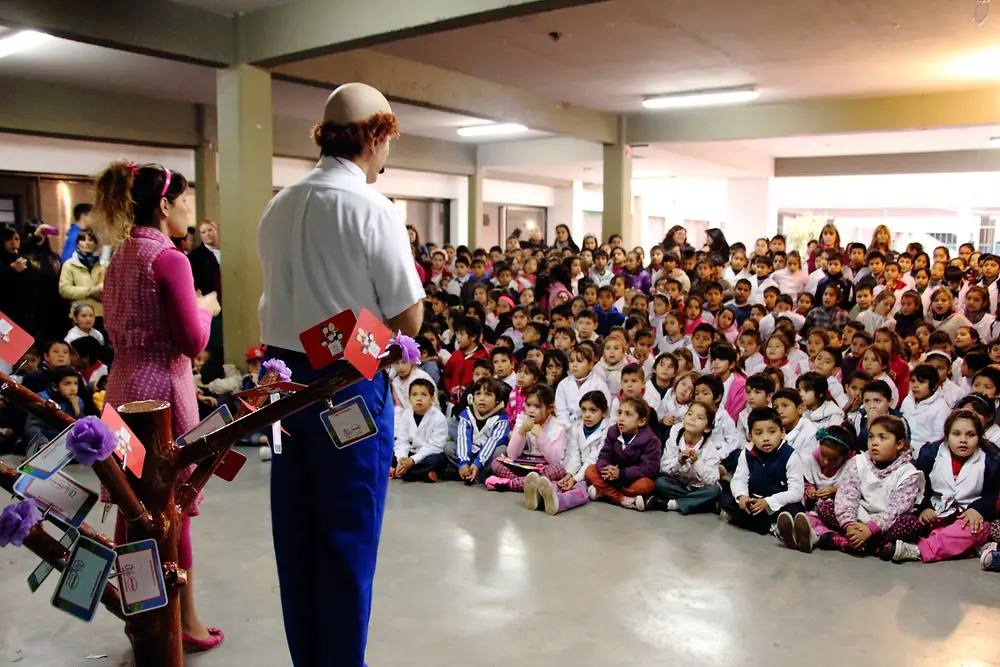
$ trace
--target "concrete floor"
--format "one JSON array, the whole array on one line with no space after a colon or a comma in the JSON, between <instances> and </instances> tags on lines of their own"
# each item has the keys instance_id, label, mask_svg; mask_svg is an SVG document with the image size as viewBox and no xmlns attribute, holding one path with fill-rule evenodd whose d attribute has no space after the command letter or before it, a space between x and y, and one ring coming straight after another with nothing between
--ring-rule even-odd
<instances>
[{"instance_id":1,"label":"concrete floor","mask_svg":"<svg viewBox=\"0 0 1000 667\"><path fill-rule=\"evenodd\" d=\"M910 667L980 667L1000 664L995 639L1000 631L1000 577L980 571L978 562L895 565L829 553L807 556L780 548L776 542L721 524L715 516L645 515L596 504L554 518L522 509L519 496L495 494L449 482L433 485L392 483L382 543L368 659L370 667L527 665L532 666L779 666L906 665ZM194 527L199 612L205 622L225 630L228 641L217 651L187 659L195 667L289 665L281 621L268 517L268 465L252 459L233 484L214 479ZM49 606L55 575L33 596L24 581L38 560L24 549L0 550L0 666L89 667L129 665L130 651L119 621L102 609L92 624L84 624ZM96 489L91 471L74 467L70 474ZM90 517L99 522L99 507Z\"/></svg>"}]
</instances>

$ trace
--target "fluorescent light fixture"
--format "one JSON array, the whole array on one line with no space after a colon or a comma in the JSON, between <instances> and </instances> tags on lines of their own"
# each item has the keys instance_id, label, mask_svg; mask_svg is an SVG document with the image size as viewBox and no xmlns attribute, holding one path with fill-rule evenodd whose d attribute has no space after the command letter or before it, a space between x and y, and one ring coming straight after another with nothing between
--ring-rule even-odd
<instances>
[{"instance_id":1,"label":"fluorescent light fixture","mask_svg":"<svg viewBox=\"0 0 1000 667\"><path fill-rule=\"evenodd\" d=\"M0 37L0 58L22 51L29 49L52 38L50 35L32 30L25 30Z\"/></svg>"},{"instance_id":2,"label":"fluorescent light fixture","mask_svg":"<svg viewBox=\"0 0 1000 667\"><path fill-rule=\"evenodd\" d=\"M498 124L479 125L457 128L457 134L464 137L475 137L498 136L517 134L527 131L529 129L521 124L508 123Z\"/></svg>"},{"instance_id":3,"label":"fluorescent light fixture","mask_svg":"<svg viewBox=\"0 0 1000 667\"><path fill-rule=\"evenodd\" d=\"M1000 148L1000 137L992 137L988 140L987 144L989 148Z\"/></svg>"},{"instance_id":4,"label":"fluorescent light fixture","mask_svg":"<svg viewBox=\"0 0 1000 667\"><path fill-rule=\"evenodd\" d=\"M753 100L759 98L759 93L754 86L742 86L742 87L689 91L645 98L642 103L645 108L652 109L667 109L684 108L731 104Z\"/></svg>"}]
</instances>

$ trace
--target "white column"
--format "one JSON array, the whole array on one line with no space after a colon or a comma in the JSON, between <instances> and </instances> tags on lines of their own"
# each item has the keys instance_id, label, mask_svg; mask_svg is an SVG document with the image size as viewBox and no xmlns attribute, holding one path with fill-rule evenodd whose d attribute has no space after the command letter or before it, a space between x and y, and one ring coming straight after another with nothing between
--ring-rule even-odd
<instances>
[{"instance_id":1,"label":"white column","mask_svg":"<svg viewBox=\"0 0 1000 667\"><path fill-rule=\"evenodd\" d=\"M757 238L770 236L776 231L777 221L777 209L771 194L771 178L729 178L727 182L727 219L723 226L723 230L730 244L741 240L750 250Z\"/></svg>"}]
</instances>

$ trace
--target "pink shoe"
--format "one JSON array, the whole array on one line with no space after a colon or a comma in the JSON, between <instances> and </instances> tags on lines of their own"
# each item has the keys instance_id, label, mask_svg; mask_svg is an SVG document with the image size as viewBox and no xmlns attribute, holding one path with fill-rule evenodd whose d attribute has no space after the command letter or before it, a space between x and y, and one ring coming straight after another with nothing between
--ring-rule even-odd
<instances>
[{"instance_id":1,"label":"pink shoe","mask_svg":"<svg viewBox=\"0 0 1000 667\"><path fill-rule=\"evenodd\" d=\"M212 628L207 628L209 634L209 638L204 640L198 640L186 634L181 635L185 653L197 653L209 651L217 647L223 643L225 637L223 633L220 629Z\"/></svg>"},{"instance_id":2,"label":"pink shoe","mask_svg":"<svg viewBox=\"0 0 1000 667\"><path fill-rule=\"evenodd\" d=\"M488 490L505 491L509 489L509 480L498 476L492 475L485 480L485 486Z\"/></svg>"}]
</instances>

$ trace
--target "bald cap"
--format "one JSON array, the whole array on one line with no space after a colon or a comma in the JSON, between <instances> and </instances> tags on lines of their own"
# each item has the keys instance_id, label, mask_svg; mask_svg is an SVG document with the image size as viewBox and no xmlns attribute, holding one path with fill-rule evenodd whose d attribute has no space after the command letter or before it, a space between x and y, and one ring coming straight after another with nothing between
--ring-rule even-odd
<instances>
[{"instance_id":1,"label":"bald cap","mask_svg":"<svg viewBox=\"0 0 1000 667\"><path fill-rule=\"evenodd\" d=\"M392 110L385 96L375 88L363 83L347 83L334 90L328 98L324 110L323 122L338 125L348 125L354 123L363 123L378 114L385 114L392 115Z\"/></svg>"}]
</instances>

